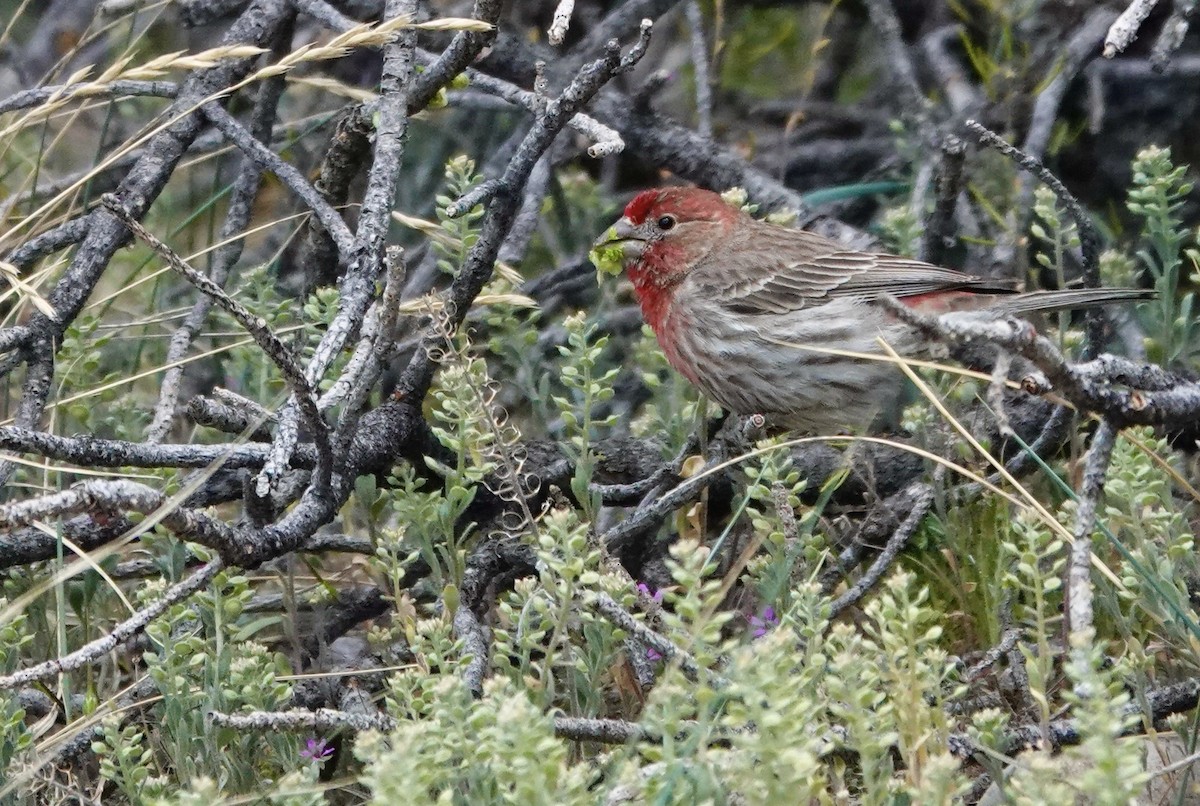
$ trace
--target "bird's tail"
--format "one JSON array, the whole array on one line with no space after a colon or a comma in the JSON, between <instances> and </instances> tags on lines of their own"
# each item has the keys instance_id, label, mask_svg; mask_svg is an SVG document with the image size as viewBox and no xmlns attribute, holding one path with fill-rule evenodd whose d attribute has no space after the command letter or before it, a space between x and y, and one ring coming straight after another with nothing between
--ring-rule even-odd
<instances>
[{"instance_id":1,"label":"bird's tail","mask_svg":"<svg viewBox=\"0 0 1200 806\"><path fill-rule=\"evenodd\" d=\"M1035 312L1048 312L1086 308L1124 302L1153 299L1158 294L1151 289L1117 288L1097 288L1093 289L1072 289L1028 292L998 299L990 306L993 310L1008 315L1022 315Z\"/></svg>"}]
</instances>

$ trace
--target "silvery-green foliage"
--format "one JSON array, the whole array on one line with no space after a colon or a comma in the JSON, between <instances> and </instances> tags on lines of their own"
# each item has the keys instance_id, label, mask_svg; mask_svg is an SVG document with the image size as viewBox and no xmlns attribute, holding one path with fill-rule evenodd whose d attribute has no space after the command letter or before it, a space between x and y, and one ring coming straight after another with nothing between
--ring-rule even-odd
<instances>
[{"instance_id":1,"label":"silvery-green foliage","mask_svg":"<svg viewBox=\"0 0 1200 806\"><path fill-rule=\"evenodd\" d=\"M33 747L33 737L25 723L25 711L14 693L6 692L0 695L0 771L7 770ZM9 674L19 668L23 652L33 644L34 638L28 627L28 616L23 613L15 613L7 623L0 625L0 673ZM6 610L9 605L9 599L0 597L0 610Z\"/></svg>"},{"instance_id":2,"label":"silvery-green foliage","mask_svg":"<svg viewBox=\"0 0 1200 806\"><path fill-rule=\"evenodd\" d=\"M155 762L153 750L147 747L145 733L136 723L122 727L120 716L112 714L101 722L100 737L92 743L92 750L97 756L101 779L114 786L133 802L166 794L167 778L155 775Z\"/></svg>"},{"instance_id":3,"label":"silvery-green foliage","mask_svg":"<svg viewBox=\"0 0 1200 806\"><path fill-rule=\"evenodd\" d=\"M1180 295L1186 258L1195 271L1198 253L1195 248L1185 248L1190 243L1194 244L1194 234L1184 226L1181 211L1193 184L1185 179L1188 166L1174 164L1169 148L1149 146L1138 153L1133 162L1133 176L1127 203L1128 209L1142 219L1142 243L1136 254L1150 276L1158 293L1157 298L1140 306L1147 335L1147 355L1151 360L1168 365L1180 362L1191 365L1200 351L1200 327L1195 320L1195 295L1191 291Z\"/></svg>"},{"instance_id":4,"label":"silvery-green foliage","mask_svg":"<svg viewBox=\"0 0 1200 806\"><path fill-rule=\"evenodd\" d=\"M436 197L436 213L444 234L433 239L434 247L440 256L437 262L438 268L450 275L457 276L471 249L479 238L479 223L485 212L482 205L477 205L456 218L447 216L447 210L453 202L480 184L483 178L475 172L475 161L464 155L459 155L449 160L445 166L446 193Z\"/></svg>"},{"instance_id":5,"label":"silvery-green foliage","mask_svg":"<svg viewBox=\"0 0 1200 806\"><path fill-rule=\"evenodd\" d=\"M291 699L291 685L279 679L293 671L285 657L251 640L268 622L244 612L254 593L246 576L223 570L190 603L174 605L146 627L151 646L142 655L148 671L162 698L153 708L161 728L157 748L162 755L161 765L174 771L176 781L212 776L226 793L254 792L264 780L271 780L299 765L300 740L294 734L278 733L265 737L252 732L216 727L204 719L208 711L235 712L240 709L273 710L281 708ZM161 585L151 584L140 591L146 602L162 595Z\"/></svg>"},{"instance_id":6,"label":"silvery-green foliage","mask_svg":"<svg viewBox=\"0 0 1200 806\"><path fill-rule=\"evenodd\" d=\"M616 423L615 414L598 420L595 409L613 398L614 392L613 384L620 371L615 367L605 370L599 369L609 338L598 335L596 326L588 324L586 315L581 312L567 317L563 323L567 333L567 344L558 348L562 358L559 373L568 394L553 397L563 423L564 447L575 462L575 473L571 485L572 492L581 504L588 520L594 519L598 505L590 489L596 461L592 446L593 442Z\"/></svg>"},{"instance_id":7,"label":"silvery-green foliage","mask_svg":"<svg viewBox=\"0 0 1200 806\"><path fill-rule=\"evenodd\" d=\"M821 508L803 508L799 497L807 487L807 480L794 468L790 452L780 439L761 441L757 448L766 450L754 461L745 463L743 467L747 482L746 497L746 510L756 535L763 541L764 552L749 564L747 569L752 578L756 579L762 600L769 603L778 603L781 609L787 607L786 595L796 580L806 578L821 567L827 556L824 536L814 528ZM803 510L799 518L794 514L796 510Z\"/></svg>"},{"instance_id":8,"label":"silvery-green foliage","mask_svg":"<svg viewBox=\"0 0 1200 806\"><path fill-rule=\"evenodd\" d=\"M1043 730L1047 730L1055 709L1050 699L1054 681L1056 650L1052 644L1053 630L1051 626L1060 611L1062 600L1062 575L1066 565L1065 542L1033 513L1026 509L1014 520L1011 535L1001 543L1002 556L1007 559L1009 570L1003 581L1003 587L1010 593L1014 616L1026 628L1025 635L1030 637L1017 643L1024 660L1029 682L1029 695L1036 705Z\"/></svg>"},{"instance_id":9,"label":"silvery-green foliage","mask_svg":"<svg viewBox=\"0 0 1200 806\"><path fill-rule=\"evenodd\" d=\"M477 700L456 676L440 675L423 692L418 719L404 719L389 736L361 736L355 749L366 765L361 781L370 791L374 803L429 802L443 804L505 803L565 805L595 803L594 796L587 790L593 781L587 765L571 763L568 744L555 737L551 716L531 702L524 691L503 676L487 683L482 697Z\"/></svg>"},{"instance_id":10,"label":"silvery-green foliage","mask_svg":"<svg viewBox=\"0 0 1200 806\"><path fill-rule=\"evenodd\" d=\"M1173 478L1157 457L1172 457L1167 439L1155 436L1150 428L1136 428L1122 434L1116 443L1104 491L1101 522L1128 553L1128 558L1114 556L1111 561L1122 568L1121 579L1124 590L1117 591L1125 627L1137 639L1148 642L1159 640L1164 629L1177 636L1183 646L1188 646L1195 637L1198 618L1189 594L1187 580L1196 578L1199 565L1194 552L1195 542L1185 513L1172 494ZM1097 549L1102 551L1108 544L1105 540L1096 540ZM1200 662L1190 651L1192 665Z\"/></svg>"}]
</instances>

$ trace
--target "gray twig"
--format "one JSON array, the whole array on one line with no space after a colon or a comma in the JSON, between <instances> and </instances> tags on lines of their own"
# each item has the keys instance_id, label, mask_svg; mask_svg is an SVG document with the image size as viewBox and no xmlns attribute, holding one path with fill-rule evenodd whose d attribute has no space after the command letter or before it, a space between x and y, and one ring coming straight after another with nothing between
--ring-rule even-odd
<instances>
[{"instance_id":1,"label":"gray twig","mask_svg":"<svg viewBox=\"0 0 1200 806\"><path fill-rule=\"evenodd\" d=\"M127 510L155 516L161 524L181 538L212 548L227 557L238 556L242 541L241 536L235 528L206 514L180 506L164 494L145 485L122 479L86 481L69 489L0 507L0 531L7 531L32 524L36 520L83 512L102 514L106 517Z\"/></svg>"},{"instance_id":2,"label":"gray twig","mask_svg":"<svg viewBox=\"0 0 1200 806\"><path fill-rule=\"evenodd\" d=\"M121 96L145 96L164 98L174 98L178 93L179 85L170 81L144 80L134 80L122 79L100 84L92 82L82 82L66 85L55 85L39 87L22 91L0 101L0 115L22 109L43 105L49 102L60 103L80 97L91 98L109 98Z\"/></svg>"},{"instance_id":3,"label":"gray twig","mask_svg":"<svg viewBox=\"0 0 1200 806\"><path fill-rule=\"evenodd\" d=\"M1052 388L1080 409L1095 412L1113 421L1115 426L1142 425L1191 424L1200 414L1200 382L1177 378L1170 384L1166 383L1166 373L1161 368L1149 366L1139 367L1131 362L1105 355L1095 362L1072 364L1065 359L1054 344L1025 321L1013 318L997 319L975 313L949 313L936 318L923 316L898 303L883 299L897 316L919 327L929 335L951 344L992 343L1027 358L1044 374L1041 378L1026 378L1031 392L1042 393ZM1132 388L1103 374L1111 365L1127 370L1117 377L1125 379L1146 377L1154 381L1151 389ZM1031 381L1044 382L1046 387L1031 385Z\"/></svg>"},{"instance_id":4,"label":"gray twig","mask_svg":"<svg viewBox=\"0 0 1200 806\"><path fill-rule=\"evenodd\" d=\"M276 155L270 148L219 105L214 102L203 106L202 111L206 118L260 169L272 172L304 202L333 239L342 262L348 262L353 250L354 238L340 214L332 208L320 193L297 168Z\"/></svg>"},{"instance_id":5,"label":"gray twig","mask_svg":"<svg viewBox=\"0 0 1200 806\"><path fill-rule=\"evenodd\" d=\"M636 618L606 593L600 592L590 597L590 602L596 610L613 624L647 647L653 649L668 661L678 662L680 668L691 680L697 680L701 675L701 669L694 657L677 646L672 641L652 630Z\"/></svg>"},{"instance_id":6,"label":"gray twig","mask_svg":"<svg viewBox=\"0 0 1200 806\"><path fill-rule=\"evenodd\" d=\"M357 347L341 376L318 403L323 410L341 400L346 400L337 426L343 442L342 448L353 438L359 418L368 401L371 391L385 368L387 356L393 346L393 340L406 273L403 251L400 247L388 247L386 259L386 278L383 294L376 304Z\"/></svg>"},{"instance_id":7,"label":"gray twig","mask_svg":"<svg viewBox=\"0 0 1200 806\"><path fill-rule=\"evenodd\" d=\"M965 673L964 680L968 682L974 682L981 677L1006 654L1013 650L1021 635L1021 630L1012 628L1005 631L998 643L987 651L982 658Z\"/></svg>"},{"instance_id":8,"label":"gray twig","mask_svg":"<svg viewBox=\"0 0 1200 806\"><path fill-rule=\"evenodd\" d=\"M35 311L28 324L33 335L26 347L27 374L15 420L18 426L37 427L54 383L54 343L75 319L119 247L128 239L128 230L119 219L103 210L95 213L70 264L46 299L54 310L53 316ZM196 106L216 92L223 91L249 72L253 62L250 58L226 59L213 68L194 71L180 87L175 100L163 115L171 122L148 140L144 155L129 171L115 192L133 218L141 218L163 188L202 127L201 115L194 112ZM293 14L286 0L254 0L236 20L221 41L222 45L252 44L260 46L272 40ZM11 462L0 463L0 484L12 471Z\"/></svg>"},{"instance_id":9,"label":"gray twig","mask_svg":"<svg viewBox=\"0 0 1200 806\"><path fill-rule=\"evenodd\" d=\"M1159 36L1152 50L1150 61L1152 66L1156 72L1163 73L1169 64L1172 56L1180 47L1188 32L1190 23L1189 19L1196 6L1196 0L1175 0L1173 10L1164 24Z\"/></svg>"},{"instance_id":10,"label":"gray twig","mask_svg":"<svg viewBox=\"0 0 1200 806\"><path fill-rule=\"evenodd\" d=\"M218 463L227 468L260 468L267 458L268 446L260 443L190 444L147 444L82 436L63 436L12 426L0 427L0 450L37 455L49 459L89 467L201 468ZM294 458L294 466L301 468L314 467L317 457L313 447L305 445L300 448ZM244 430L250 422L242 416L231 430L235 432Z\"/></svg>"},{"instance_id":11,"label":"gray twig","mask_svg":"<svg viewBox=\"0 0 1200 806\"><path fill-rule=\"evenodd\" d=\"M270 329L265 321L228 296L218 284L189 265L173 250L151 233L125 210L115 196L107 194L101 199L104 206L120 218L135 236L145 242L177 272L200 291L208 296L234 318L249 334L280 371L286 383L291 387L308 426L312 430L319 457L316 471L317 485L326 485L333 466L329 429L317 407L315 391L291 351Z\"/></svg>"},{"instance_id":12,"label":"gray twig","mask_svg":"<svg viewBox=\"0 0 1200 806\"><path fill-rule=\"evenodd\" d=\"M463 671L463 679L468 689L476 697L482 696L484 678L488 669L489 651L489 644L486 632L473 612L465 605L459 607L454 615L453 626L456 637L464 642L463 653L470 658Z\"/></svg>"},{"instance_id":13,"label":"gray twig","mask_svg":"<svg viewBox=\"0 0 1200 806\"><path fill-rule=\"evenodd\" d=\"M166 437L174 417L184 370L181 360L206 319L212 303L208 296L203 296L194 303L185 320L172 335L164 363L168 368L164 374L151 423L147 430L147 442L160 442ZM224 286L229 271L241 255L244 247L244 240L237 236L247 227L262 174L250 158L245 158L230 196L229 207L219 233L220 246L212 257L208 276L218 286ZM277 106L285 85L285 77L280 75L263 82L258 93L252 118L253 131L246 133L256 139L269 139L276 115ZM275 45L276 53L290 45L290 36L280 36Z\"/></svg>"},{"instance_id":14,"label":"gray twig","mask_svg":"<svg viewBox=\"0 0 1200 806\"><path fill-rule=\"evenodd\" d=\"M932 503L933 499L932 491L926 484L915 484L912 494L912 506L906 517L890 536L886 544L867 571L845 592L831 603L829 617L831 621L846 609L858 601L879 582L916 530Z\"/></svg>"},{"instance_id":15,"label":"gray twig","mask_svg":"<svg viewBox=\"0 0 1200 806\"><path fill-rule=\"evenodd\" d=\"M365 714L325 708L315 710L261 711L234 714L210 711L207 716L214 725L242 730L281 730L330 732L340 729L359 731L374 730L387 733L394 731L399 724L395 719L382 713ZM588 741L609 744L622 744L632 741L651 741L657 738L654 732L636 723L611 719L592 719L569 717L554 717L553 722L556 737L577 741Z\"/></svg>"},{"instance_id":16,"label":"gray twig","mask_svg":"<svg viewBox=\"0 0 1200 806\"><path fill-rule=\"evenodd\" d=\"M1108 419L1104 418L1095 432L1085 462L1075 518L1074 538L1067 575L1067 610L1069 631L1073 641L1091 643L1093 627L1093 592L1091 583L1092 533L1096 523L1097 509L1119 429Z\"/></svg>"},{"instance_id":17,"label":"gray twig","mask_svg":"<svg viewBox=\"0 0 1200 806\"><path fill-rule=\"evenodd\" d=\"M969 120L965 125L979 137L980 141L1000 152L1049 187L1071 216L1079 230L1082 255L1082 273L1083 285L1088 288L1098 288L1101 284L1099 265L1100 237L1096 227L1090 216L1060 180L1055 176L1036 158L1009 144L977 121ZM1106 319L1102 307L1092 307L1085 312L1086 340L1080 354L1085 360L1093 358L1099 353L1102 345Z\"/></svg>"},{"instance_id":18,"label":"gray twig","mask_svg":"<svg viewBox=\"0 0 1200 806\"><path fill-rule=\"evenodd\" d=\"M492 274L497 255L519 210L517 201L536 163L568 121L617 73L631 69L644 52L650 35L650 25L644 20L638 43L624 57L616 40L610 42L604 57L585 66L558 97L549 102L522 142L499 180L496 192L489 201L479 237L446 295L445 322L431 325L398 383L397 392L405 401L423 400L433 378L434 366L430 353L444 343L444 332L455 330L462 322L476 297Z\"/></svg>"},{"instance_id":19,"label":"gray twig","mask_svg":"<svg viewBox=\"0 0 1200 806\"><path fill-rule=\"evenodd\" d=\"M935 171L935 198L934 209L927 218L919 255L921 260L940 265L948 248L953 245L954 240L949 234L953 222L957 199L962 187L962 172L965 159L966 146L961 139L953 135L946 135L941 142L941 158Z\"/></svg>"},{"instance_id":20,"label":"gray twig","mask_svg":"<svg viewBox=\"0 0 1200 806\"><path fill-rule=\"evenodd\" d=\"M83 240L93 225L93 213L86 213L56 226L34 237L12 250L4 259L19 270L24 269L45 256ZM11 332L14 328L2 332Z\"/></svg>"},{"instance_id":21,"label":"gray twig","mask_svg":"<svg viewBox=\"0 0 1200 806\"><path fill-rule=\"evenodd\" d=\"M1104 41L1103 57L1110 59L1127 48L1136 38L1141 25L1157 4L1158 0L1132 0L1129 5L1110 26Z\"/></svg>"},{"instance_id":22,"label":"gray twig","mask_svg":"<svg viewBox=\"0 0 1200 806\"><path fill-rule=\"evenodd\" d=\"M560 0L554 12L552 21L548 31L548 40L551 45L558 46L562 44L568 31L574 10L575 0Z\"/></svg>"},{"instance_id":23,"label":"gray twig","mask_svg":"<svg viewBox=\"0 0 1200 806\"><path fill-rule=\"evenodd\" d=\"M921 127L923 136L928 134L930 104L921 89L908 45L903 40L900 23L891 0L867 0L866 3L871 21L881 36L888 63L891 69L887 71L905 97L900 106L914 116Z\"/></svg>"},{"instance_id":24,"label":"gray twig","mask_svg":"<svg viewBox=\"0 0 1200 806\"><path fill-rule=\"evenodd\" d=\"M703 14L698 0L685 0L684 9L688 23L690 38L690 51L695 83L695 98L697 113L697 130L702 137L711 138L713 133L712 112L712 90L709 66L708 47Z\"/></svg>"},{"instance_id":25,"label":"gray twig","mask_svg":"<svg viewBox=\"0 0 1200 806\"><path fill-rule=\"evenodd\" d=\"M413 83L413 55L416 39L415 31L406 28L398 33L394 42L386 46L375 136L375 150L351 251L352 259L341 282L339 310L315 349L305 374L311 386L317 385L334 359L359 329L375 294L375 282L382 270L391 209L408 127L409 94ZM256 485L257 494L264 498L282 475L297 442L296 398L284 404L270 458L260 473ZM415 13L415 0L388 0L384 12L385 21Z\"/></svg>"},{"instance_id":26,"label":"gray twig","mask_svg":"<svg viewBox=\"0 0 1200 806\"><path fill-rule=\"evenodd\" d=\"M544 104L535 92L528 91L478 70L467 69L467 74L472 88L501 98L514 105L522 107L536 115L542 112ZM588 151L589 156L595 158L621 152L625 144L617 132L584 112L578 112L570 118L567 125L593 142Z\"/></svg>"},{"instance_id":27,"label":"gray twig","mask_svg":"<svg viewBox=\"0 0 1200 806\"><path fill-rule=\"evenodd\" d=\"M1053 68L1053 76L1036 96L1022 149L1028 155L1040 160L1045 153L1055 125L1059 120L1059 111L1067 89L1084 67L1098 55L1097 42L1102 32L1111 22L1115 15L1110 9L1098 8L1091 12L1083 23L1071 34L1060 58ZM1024 233L1032 213L1033 191L1035 172L1029 171L1020 178L1015 208L1020 218L1017 227L1018 233Z\"/></svg>"},{"instance_id":28,"label":"gray twig","mask_svg":"<svg viewBox=\"0 0 1200 806\"><path fill-rule=\"evenodd\" d=\"M93 640L70 654L0 677L0 690L7 690L78 669L97 660L143 629L150 622L164 613L170 606L187 598L206 584L224 567L224 562L218 558L211 561L190 577L168 588L164 595L123 622L102 638Z\"/></svg>"}]
</instances>

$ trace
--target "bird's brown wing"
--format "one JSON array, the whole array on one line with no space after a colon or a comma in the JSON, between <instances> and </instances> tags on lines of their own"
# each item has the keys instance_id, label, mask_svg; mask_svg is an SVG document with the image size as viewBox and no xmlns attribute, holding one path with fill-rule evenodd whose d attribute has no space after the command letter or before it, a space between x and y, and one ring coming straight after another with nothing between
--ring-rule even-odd
<instances>
[{"instance_id":1,"label":"bird's brown wing","mask_svg":"<svg viewBox=\"0 0 1200 806\"><path fill-rule=\"evenodd\" d=\"M958 289L992 293L1013 293L1011 286L915 260L887 254L846 251L834 242L811 233L768 225L756 226L755 249L738 249L736 243L723 253L728 256L721 267L711 261L702 273L701 284L733 312L745 314L778 314L801 310L835 297L854 296L869 298L884 294L905 297Z\"/></svg>"}]
</instances>

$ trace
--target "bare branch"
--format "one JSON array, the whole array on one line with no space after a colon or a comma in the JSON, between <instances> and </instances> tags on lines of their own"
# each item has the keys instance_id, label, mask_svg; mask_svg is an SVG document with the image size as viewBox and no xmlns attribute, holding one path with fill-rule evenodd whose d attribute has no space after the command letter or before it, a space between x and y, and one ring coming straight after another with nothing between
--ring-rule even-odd
<instances>
[{"instance_id":1,"label":"bare branch","mask_svg":"<svg viewBox=\"0 0 1200 806\"><path fill-rule=\"evenodd\" d=\"M1084 464L1083 477L1075 515L1074 540L1067 575L1067 609L1069 629L1074 647L1079 640L1084 646L1091 645L1093 638L1091 567L1092 553L1092 533L1095 527L1099 502L1118 431L1110 420L1102 419L1093 439Z\"/></svg>"},{"instance_id":2,"label":"bare branch","mask_svg":"<svg viewBox=\"0 0 1200 806\"><path fill-rule=\"evenodd\" d=\"M153 620L163 614L171 606L187 598L209 582L224 566L222 559L214 559L193 575L169 588L162 597L120 624L106 636L92 641L70 654L0 677L0 690L7 690L52 677L81 668L97 660L143 629Z\"/></svg>"}]
</instances>

